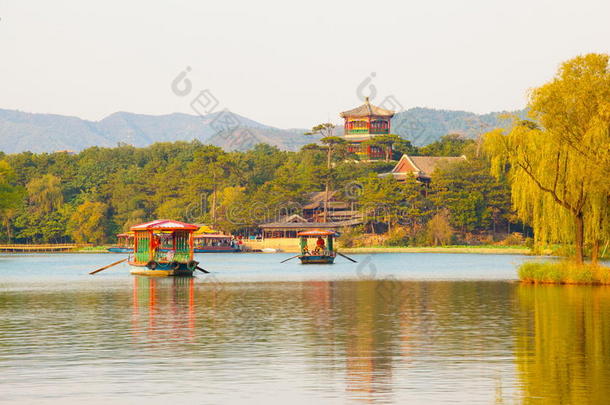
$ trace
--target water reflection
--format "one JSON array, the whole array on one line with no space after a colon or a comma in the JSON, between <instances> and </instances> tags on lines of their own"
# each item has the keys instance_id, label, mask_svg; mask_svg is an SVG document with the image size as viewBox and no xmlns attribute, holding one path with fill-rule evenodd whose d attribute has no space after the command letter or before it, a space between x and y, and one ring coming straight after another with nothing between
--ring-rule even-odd
<instances>
[{"instance_id":1,"label":"water reflection","mask_svg":"<svg viewBox=\"0 0 610 405\"><path fill-rule=\"evenodd\" d=\"M135 276L133 282L132 325L131 329L134 337L134 342L151 344L155 342L192 342L195 336L195 310L194 277L157 278Z\"/></svg>"},{"instance_id":2,"label":"water reflection","mask_svg":"<svg viewBox=\"0 0 610 405\"><path fill-rule=\"evenodd\" d=\"M608 321L610 313L610 287L559 286L519 286L518 291L520 316L516 333L516 351L520 377L523 383L523 404L597 404L608 403L610 396L610 326Z\"/></svg>"},{"instance_id":3,"label":"water reflection","mask_svg":"<svg viewBox=\"0 0 610 405\"><path fill-rule=\"evenodd\" d=\"M170 401L220 403L227 402L304 403L317 402L404 403L602 403L610 394L610 328L605 321L610 313L610 289L583 287L533 287L504 282L424 282L380 280L226 283L211 276L195 278L147 278L102 282L83 288L53 286L49 291L13 288L0 293L0 384L5 400L16 402L81 402L101 392L109 400L128 402L166 403Z\"/></svg>"}]
</instances>

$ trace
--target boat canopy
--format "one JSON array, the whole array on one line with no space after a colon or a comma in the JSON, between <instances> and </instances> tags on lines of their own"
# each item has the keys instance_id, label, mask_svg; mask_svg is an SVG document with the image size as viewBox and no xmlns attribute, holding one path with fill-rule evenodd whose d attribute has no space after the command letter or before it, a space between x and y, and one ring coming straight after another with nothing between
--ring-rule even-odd
<instances>
[{"instance_id":1,"label":"boat canopy","mask_svg":"<svg viewBox=\"0 0 610 405\"><path fill-rule=\"evenodd\" d=\"M220 232L216 230L207 225L199 225L198 224L199 228L195 233L196 235L203 234L217 234Z\"/></svg>"},{"instance_id":2,"label":"boat canopy","mask_svg":"<svg viewBox=\"0 0 610 405\"><path fill-rule=\"evenodd\" d=\"M340 235L336 232L331 230L313 229L315 230L302 231L298 233L297 232L297 236L336 236Z\"/></svg>"},{"instance_id":3,"label":"boat canopy","mask_svg":"<svg viewBox=\"0 0 610 405\"><path fill-rule=\"evenodd\" d=\"M133 231L156 230L165 231L173 231L177 230L196 231L199 227L196 225L190 224L178 221L168 220L157 220L133 226L130 229Z\"/></svg>"},{"instance_id":4,"label":"boat canopy","mask_svg":"<svg viewBox=\"0 0 610 405\"><path fill-rule=\"evenodd\" d=\"M133 237L134 235L134 234L131 230L130 232L122 233L115 235L118 237Z\"/></svg>"}]
</instances>

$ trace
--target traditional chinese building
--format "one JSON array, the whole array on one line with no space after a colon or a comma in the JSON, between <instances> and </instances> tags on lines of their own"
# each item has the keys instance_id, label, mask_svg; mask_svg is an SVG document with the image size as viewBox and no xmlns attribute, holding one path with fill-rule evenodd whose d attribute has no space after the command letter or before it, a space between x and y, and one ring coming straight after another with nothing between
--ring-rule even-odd
<instances>
[{"instance_id":1,"label":"traditional chinese building","mask_svg":"<svg viewBox=\"0 0 610 405\"><path fill-rule=\"evenodd\" d=\"M278 221L259 225L265 239L272 238L297 238L297 232L314 229L326 229L338 231L344 228L360 225L363 223L362 213L354 209L354 204L342 200L339 193L335 191L329 193L328 204L328 211L325 223L324 218L324 209L325 191L321 192L313 192L308 196L309 202L303 206L300 213L281 218Z\"/></svg>"},{"instance_id":2,"label":"traditional chinese building","mask_svg":"<svg viewBox=\"0 0 610 405\"><path fill-rule=\"evenodd\" d=\"M409 156L405 154L401 158L391 172L384 174L380 176L386 176L390 175L399 181L404 181L407 176L412 176L417 180L427 185L431 180L432 173L438 168L455 163L467 161L466 156L454 157L417 156Z\"/></svg>"},{"instance_id":3,"label":"traditional chinese building","mask_svg":"<svg viewBox=\"0 0 610 405\"><path fill-rule=\"evenodd\" d=\"M364 104L354 109L342 112L340 115L344 120L344 137L349 143L348 150L352 153L357 154L361 160L376 160L385 158L385 152L382 148L370 145L362 144L366 141L378 135L390 134L391 119L394 115L394 111L387 110L377 106L371 105L367 96Z\"/></svg>"}]
</instances>

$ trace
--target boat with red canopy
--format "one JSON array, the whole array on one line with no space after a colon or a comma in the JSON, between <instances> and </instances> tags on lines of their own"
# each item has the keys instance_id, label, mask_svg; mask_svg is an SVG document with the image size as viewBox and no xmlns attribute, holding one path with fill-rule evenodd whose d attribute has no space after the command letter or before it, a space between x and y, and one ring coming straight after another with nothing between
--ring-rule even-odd
<instances>
[{"instance_id":1,"label":"boat with red canopy","mask_svg":"<svg viewBox=\"0 0 610 405\"><path fill-rule=\"evenodd\" d=\"M192 276L193 272L198 267L198 262L194 260L194 233L199 227L195 225L178 221L166 220L157 220L130 227L134 235L134 252L129 259L129 263L132 267L131 273L136 275L159 276Z\"/></svg>"},{"instance_id":2,"label":"boat with red canopy","mask_svg":"<svg viewBox=\"0 0 610 405\"><path fill-rule=\"evenodd\" d=\"M337 253L334 248L334 237L340 236L337 232L330 230L315 229L313 230L303 231L298 233L297 236L300 237L300 250L301 254L298 256L302 264L333 264ZM308 244L308 239L316 238L315 245L310 248Z\"/></svg>"}]
</instances>

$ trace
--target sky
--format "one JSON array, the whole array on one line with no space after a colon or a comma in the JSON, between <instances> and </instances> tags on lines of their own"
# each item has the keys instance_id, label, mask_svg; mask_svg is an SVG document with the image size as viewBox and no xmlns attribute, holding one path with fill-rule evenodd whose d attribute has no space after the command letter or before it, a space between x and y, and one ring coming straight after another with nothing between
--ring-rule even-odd
<instances>
[{"instance_id":1,"label":"sky","mask_svg":"<svg viewBox=\"0 0 610 405\"><path fill-rule=\"evenodd\" d=\"M480 113L524 108L528 90L551 79L562 61L589 52L610 53L610 2L606 0L561 1L531 0L498 1L494 0L310 1L269 0L247 1L126 1L0 0L0 108L75 116L95 121L117 111L151 114L211 112L227 109L265 124L283 128L307 128L321 122L340 122L339 112L359 106L366 95L376 104L399 110L420 107L471 111Z\"/></svg>"}]
</instances>

